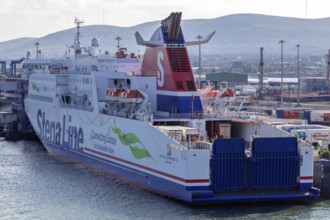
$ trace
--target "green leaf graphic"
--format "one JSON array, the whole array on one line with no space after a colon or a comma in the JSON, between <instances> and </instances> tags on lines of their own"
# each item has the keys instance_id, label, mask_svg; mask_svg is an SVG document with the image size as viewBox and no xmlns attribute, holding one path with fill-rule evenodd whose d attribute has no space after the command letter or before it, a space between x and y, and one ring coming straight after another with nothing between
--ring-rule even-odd
<instances>
[{"instance_id":1,"label":"green leaf graphic","mask_svg":"<svg viewBox=\"0 0 330 220\"><path fill-rule=\"evenodd\" d=\"M111 126L112 131L117 135L121 143L126 146L129 146L131 152L135 159L140 159L148 157L149 157L152 159L153 159L149 152L145 147L143 144L135 134L131 132L126 134L120 129L116 127L113 127ZM136 144L140 144L143 148L139 148ZM134 146L132 145L135 144Z\"/></svg>"},{"instance_id":2,"label":"green leaf graphic","mask_svg":"<svg viewBox=\"0 0 330 220\"><path fill-rule=\"evenodd\" d=\"M121 143L127 146L128 145L135 144L133 143L138 143L142 145L144 147L143 143L141 142L137 136L133 133L128 133L126 134L122 132L119 128L112 128L113 131L116 135L117 133L118 138L120 139Z\"/></svg>"},{"instance_id":3,"label":"green leaf graphic","mask_svg":"<svg viewBox=\"0 0 330 220\"><path fill-rule=\"evenodd\" d=\"M35 91L40 92L39 88L37 87L35 82L31 82L33 90L37 90Z\"/></svg>"},{"instance_id":4,"label":"green leaf graphic","mask_svg":"<svg viewBox=\"0 0 330 220\"><path fill-rule=\"evenodd\" d=\"M150 153L145 149L140 149L139 147L133 146L129 146L131 151L133 155L136 159L141 159L147 157L151 157Z\"/></svg>"}]
</instances>

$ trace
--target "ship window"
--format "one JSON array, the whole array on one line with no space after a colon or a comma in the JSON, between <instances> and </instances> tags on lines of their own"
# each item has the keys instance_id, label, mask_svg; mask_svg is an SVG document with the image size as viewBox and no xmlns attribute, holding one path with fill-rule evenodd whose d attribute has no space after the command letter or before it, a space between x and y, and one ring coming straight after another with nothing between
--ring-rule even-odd
<instances>
[{"instance_id":1,"label":"ship window","mask_svg":"<svg viewBox=\"0 0 330 220\"><path fill-rule=\"evenodd\" d=\"M187 87L189 91L195 91L195 86L193 81L187 81L186 84L187 82Z\"/></svg>"},{"instance_id":2,"label":"ship window","mask_svg":"<svg viewBox=\"0 0 330 220\"><path fill-rule=\"evenodd\" d=\"M96 65L92 65L92 71L97 71L97 66Z\"/></svg>"},{"instance_id":3,"label":"ship window","mask_svg":"<svg viewBox=\"0 0 330 220\"><path fill-rule=\"evenodd\" d=\"M182 81L176 81L176 85L178 90L183 90L184 89Z\"/></svg>"},{"instance_id":4,"label":"ship window","mask_svg":"<svg viewBox=\"0 0 330 220\"><path fill-rule=\"evenodd\" d=\"M127 86L130 86L131 83L130 79L126 79L126 82Z\"/></svg>"},{"instance_id":5,"label":"ship window","mask_svg":"<svg viewBox=\"0 0 330 220\"><path fill-rule=\"evenodd\" d=\"M63 103L68 104L72 103L71 102L71 97L67 95L63 95L65 96L62 96L62 99Z\"/></svg>"}]
</instances>

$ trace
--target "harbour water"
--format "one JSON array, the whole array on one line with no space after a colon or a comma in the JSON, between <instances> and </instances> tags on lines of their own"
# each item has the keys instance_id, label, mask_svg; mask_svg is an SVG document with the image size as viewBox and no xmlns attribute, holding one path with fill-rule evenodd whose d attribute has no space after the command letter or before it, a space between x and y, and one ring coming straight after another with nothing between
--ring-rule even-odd
<instances>
[{"instance_id":1,"label":"harbour water","mask_svg":"<svg viewBox=\"0 0 330 220\"><path fill-rule=\"evenodd\" d=\"M199 207L190 205L147 192L136 187L118 181L108 176L52 156L45 151L39 142L26 141L10 142L0 139L0 219L136 219L262 219L330 219L330 200L321 199L311 203L298 202L282 203L244 204L227 204L215 206L205 206Z\"/></svg>"}]
</instances>

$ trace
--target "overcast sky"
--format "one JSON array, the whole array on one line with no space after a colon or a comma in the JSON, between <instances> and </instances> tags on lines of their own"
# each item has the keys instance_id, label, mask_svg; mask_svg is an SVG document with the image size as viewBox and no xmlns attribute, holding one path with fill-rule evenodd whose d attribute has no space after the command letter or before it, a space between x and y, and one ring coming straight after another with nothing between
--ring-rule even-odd
<instances>
[{"instance_id":1,"label":"overcast sky","mask_svg":"<svg viewBox=\"0 0 330 220\"><path fill-rule=\"evenodd\" d=\"M330 0L223 0L0 0L0 23L1 27L0 38L0 42L23 37L41 37L51 33L66 29L73 27L73 21L75 17L85 20L85 25L100 24L123 26L131 26L150 21L159 21L165 18L172 12L183 12L182 19L217 18L226 15L240 13L253 13L289 17L306 18L306 14L309 19L330 17ZM307 3L307 14L306 11L306 1Z\"/></svg>"}]
</instances>

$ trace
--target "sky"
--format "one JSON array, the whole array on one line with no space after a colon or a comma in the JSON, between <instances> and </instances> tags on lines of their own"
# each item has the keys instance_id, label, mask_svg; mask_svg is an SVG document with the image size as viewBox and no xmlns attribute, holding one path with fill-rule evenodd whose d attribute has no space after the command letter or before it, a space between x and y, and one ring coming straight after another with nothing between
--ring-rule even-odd
<instances>
[{"instance_id":1,"label":"sky","mask_svg":"<svg viewBox=\"0 0 330 220\"><path fill-rule=\"evenodd\" d=\"M215 18L227 15L241 13L249 13L271 15L286 17L304 18L313 19L330 17L330 0L0 0L0 23L1 27L0 36L0 42L25 37L42 37L48 34L74 27L73 22L75 17L84 20L86 25L102 24L126 27L152 21L160 21L165 18L172 12L182 12L182 19L200 19Z\"/></svg>"}]
</instances>

